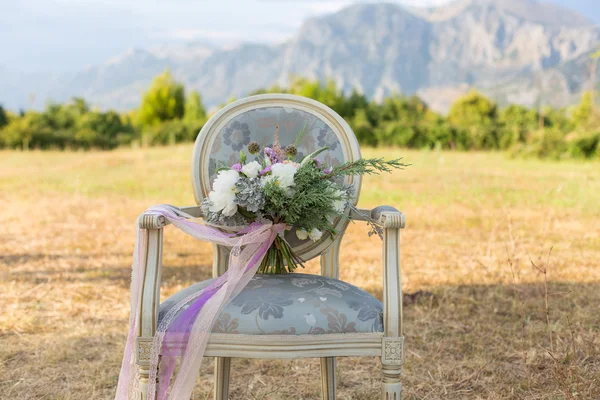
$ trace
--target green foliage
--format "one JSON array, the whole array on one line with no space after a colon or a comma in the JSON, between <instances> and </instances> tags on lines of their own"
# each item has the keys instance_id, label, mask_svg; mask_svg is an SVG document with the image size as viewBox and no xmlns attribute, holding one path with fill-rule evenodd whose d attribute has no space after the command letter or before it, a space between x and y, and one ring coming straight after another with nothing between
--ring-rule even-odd
<instances>
[{"instance_id":1,"label":"green foliage","mask_svg":"<svg viewBox=\"0 0 600 400\"><path fill-rule=\"evenodd\" d=\"M416 96L391 95L380 102L370 101L355 89L347 95L331 79L323 83L303 78L292 78L289 87L274 86L252 93L290 93L315 99L336 110L349 124L361 144L376 147L392 146L425 149L485 150L506 150L518 155L554 158L599 158L597 139L600 129L600 119L594 105L592 92L583 93L580 103L568 109L544 108L538 110L512 104L502 109L482 94L473 90L453 102L447 117L432 111L425 102ZM143 145L165 145L194 140L208 117L200 93L191 90L186 97L184 87L175 81L170 72L166 71L156 77L148 91L144 94L140 108L123 115L113 111L103 112L91 109L82 98L75 98L65 104L49 103L43 112L26 111L19 115L7 114L0 106L0 147L17 148L85 148L108 149L139 142Z\"/></svg>"},{"instance_id":2,"label":"green foliage","mask_svg":"<svg viewBox=\"0 0 600 400\"><path fill-rule=\"evenodd\" d=\"M142 103L139 111L138 120L140 124L147 125L157 125L163 122L175 119L181 119L184 114L184 88L182 84L176 82L171 75L169 71L165 72L155 77L149 90L143 96Z\"/></svg>"},{"instance_id":3,"label":"green foliage","mask_svg":"<svg viewBox=\"0 0 600 400\"><path fill-rule=\"evenodd\" d=\"M6 118L6 125L0 125L0 147L27 149L113 149L119 146L142 142L143 145L162 145L193 141L206 121L206 111L197 92L191 91L185 103L186 116L182 119L184 115L183 86L175 82L167 71L155 79L149 91L145 93L141 108L137 111L122 115L114 111L101 111L93 109L81 98L74 98L65 104L49 103L43 112L27 111L16 117ZM0 106L0 123L6 114ZM134 120L140 123L136 125L132 124Z\"/></svg>"},{"instance_id":4,"label":"green foliage","mask_svg":"<svg viewBox=\"0 0 600 400\"><path fill-rule=\"evenodd\" d=\"M560 159L566 157L568 148L564 133L555 128L550 128L548 129L542 129L531 132L527 140L527 145L524 149L523 154L541 158Z\"/></svg>"},{"instance_id":5,"label":"green foliage","mask_svg":"<svg viewBox=\"0 0 600 400\"><path fill-rule=\"evenodd\" d=\"M568 146L569 156L573 158L587 158L589 159L600 156L597 151L600 149L600 131L592 132L587 132L579 132L568 135L565 139Z\"/></svg>"},{"instance_id":6,"label":"green foliage","mask_svg":"<svg viewBox=\"0 0 600 400\"><path fill-rule=\"evenodd\" d=\"M582 95L580 103L573 109L572 114L572 121L575 126L585 126L590 123L594 112L592 99L593 97L591 91L585 91Z\"/></svg>"},{"instance_id":7,"label":"green foliage","mask_svg":"<svg viewBox=\"0 0 600 400\"><path fill-rule=\"evenodd\" d=\"M135 134L133 127L122 119L120 115L113 111L103 112L91 110L84 100L79 98L75 98L65 104L49 103L43 113L30 111L18 118L14 118L0 131L1 143L8 148L19 148L24 150L36 148L40 149L59 148L57 149L78 148L88 148L112 149L124 143L130 142Z\"/></svg>"},{"instance_id":8,"label":"green foliage","mask_svg":"<svg viewBox=\"0 0 600 400\"><path fill-rule=\"evenodd\" d=\"M289 224L309 229L316 228L325 232L331 232L331 225L327 218L338 215L333 207L333 200L337 198L331 182L323 177L323 173L309 162L298 169L294 177L295 184L293 197L279 186L276 180L269 181L265 186L265 208L271 214L276 216L281 220Z\"/></svg>"},{"instance_id":9,"label":"green foliage","mask_svg":"<svg viewBox=\"0 0 600 400\"><path fill-rule=\"evenodd\" d=\"M540 117L539 113L535 110L518 105L511 105L499 112L499 138L498 147L501 149L509 149L513 147L525 142L528 133L538 128Z\"/></svg>"},{"instance_id":10,"label":"green foliage","mask_svg":"<svg viewBox=\"0 0 600 400\"><path fill-rule=\"evenodd\" d=\"M194 121L170 120L157 125L142 128L141 133L144 145L156 146L157 145L172 145L177 143L190 142L194 141L202 126L205 121Z\"/></svg>"},{"instance_id":11,"label":"green foliage","mask_svg":"<svg viewBox=\"0 0 600 400\"><path fill-rule=\"evenodd\" d=\"M1 130L4 126L8 125L8 115L0 103L0 128Z\"/></svg>"},{"instance_id":12,"label":"green foliage","mask_svg":"<svg viewBox=\"0 0 600 400\"><path fill-rule=\"evenodd\" d=\"M469 133L470 139L470 147L477 149L491 149L498 148L499 143L498 139L496 122L497 118L497 106L486 97L472 89L468 94L457 99L451 106L448 116L448 122L457 128Z\"/></svg>"},{"instance_id":13,"label":"green foliage","mask_svg":"<svg viewBox=\"0 0 600 400\"><path fill-rule=\"evenodd\" d=\"M395 169L403 169L409 165L401 162L402 158L399 158L391 160L385 160L382 158L376 158L364 159L362 158L358 160L344 163L333 168L332 172L327 176L331 177L342 176L373 174L378 174L381 172L391 172Z\"/></svg>"},{"instance_id":14,"label":"green foliage","mask_svg":"<svg viewBox=\"0 0 600 400\"><path fill-rule=\"evenodd\" d=\"M202 103L200 94L196 91L191 91L187 96L185 103L184 120L188 122L193 122L202 121L206 120L206 111Z\"/></svg>"}]
</instances>

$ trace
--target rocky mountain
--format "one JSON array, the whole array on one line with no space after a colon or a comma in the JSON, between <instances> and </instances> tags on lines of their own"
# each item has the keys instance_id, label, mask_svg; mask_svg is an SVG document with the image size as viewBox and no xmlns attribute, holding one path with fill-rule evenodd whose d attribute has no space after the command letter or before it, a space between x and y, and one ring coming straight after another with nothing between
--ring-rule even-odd
<instances>
[{"instance_id":1,"label":"rocky mountain","mask_svg":"<svg viewBox=\"0 0 600 400\"><path fill-rule=\"evenodd\" d=\"M600 43L600 28L580 14L549 3L532 0L461 0L442 7L426 9L407 8L395 4L375 3L354 5L333 14L307 20L293 38L277 46L245 43L226 49L216 49L197 42L178 47L168 46L147 50L136 49L103 64L69 76L54 76L43 79L13 78L12 86L0 77L0 94L9 93L8 106L34 92L38 102L48 97L61 100L74 95L82 96L103 108L127 109L138 106L142 90L148 86L153 76L168 68L189 88L199 90L208 106L213 106L231 97L241 97L256 89L278 84L285 85L292 75L321 79L331 78L346 91L356 88L375 100L392 93L419 94L436 109L444 112L455 97L472 87L477 87L503 103L567 105L572 101L589 82L588 56Z\"/></svg>"}]
</instances>

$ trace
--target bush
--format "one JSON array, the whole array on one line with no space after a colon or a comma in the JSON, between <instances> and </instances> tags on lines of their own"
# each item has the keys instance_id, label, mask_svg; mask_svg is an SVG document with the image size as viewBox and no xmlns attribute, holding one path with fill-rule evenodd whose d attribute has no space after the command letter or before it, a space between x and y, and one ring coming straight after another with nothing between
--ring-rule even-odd
<instances>
[{"instance_id":1,"label":"bush","mask_svg":"<svg viewBox=\"0 0 600 400\"><path fill-rule=\"evenodd\" d=\"M600 143L600 132L582 132L580 133L574 133L566 137L568 147L568 151L571 157L576 158L585 158L589 159L597 156L597 150Z\"/></svg>"},{"instance_id":2,"label":"bush","mask_svg":"<svg viewBox=\"0 0 600 400\"><path fill-rule=\"evenodd\" d=\"M143 128L142 134L145 144L153 146L158 145L172 145L178 143L194 141L197 135L204 124L204 121L185 122L181 120L172 120L150 127Z\"/></svg>"},{"instance_id":3,"label":"bush","mask_svg":"<svg viewBox=\"0 0 600 400\"><path fill-rule=\"evenodd\" d=\"M532 132L529 136L526 144L522 149L522 153L526 156L534 156L540 158L560 159L563 158L568 157L568 148L565 136L559 129L547 128L549 129L542 129Z\"/></svg>"}]
</instances>

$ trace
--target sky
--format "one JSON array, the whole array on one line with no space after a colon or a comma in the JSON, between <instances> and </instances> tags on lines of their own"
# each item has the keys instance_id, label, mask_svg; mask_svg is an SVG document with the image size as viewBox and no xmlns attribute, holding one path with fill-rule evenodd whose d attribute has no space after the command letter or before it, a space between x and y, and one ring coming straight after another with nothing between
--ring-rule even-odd
<instances>
[{"instance_id":1,"label":"sky","mask_svg":"<svg viewBox=\"0 0 600 400\"><path fill-rule=\"evenodd\" d=\"M0 67L29 72L54 72L77 71L88 66L100 64L132 48L152 48L163 44L199 41L219 46L246 41L269 43L281 42L293 35L307 18L337 11L357 1L347 0L298 0L135 0L2 0L2 12L0 16L0 36L3 40L3 50L0 54ZM551 0L577 10L600 24L600 0ZM447 3L451 0L387 0L393 2L417 6L434 6Z\"/></svg>"}]
</instances>

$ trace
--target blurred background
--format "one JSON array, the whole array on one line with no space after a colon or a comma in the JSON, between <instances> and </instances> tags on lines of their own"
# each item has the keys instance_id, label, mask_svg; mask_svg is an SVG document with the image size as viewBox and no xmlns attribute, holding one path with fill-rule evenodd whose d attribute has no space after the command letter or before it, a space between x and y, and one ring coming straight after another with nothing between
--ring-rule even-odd
<instances>
[{"instance_id":1,"label":"blurred background","mask_svg":"<svg viewBox=\"0 0 600 400\"><path fill-rule=\"evenodd\" d=\"M136 216L153 203L194 204L190 180L192 142L209 117L223 105L253 93L287 92L316 99L336 110L353 128L365 156L401 157L412 166L387 177L366 177L359 206L395 205L408 216L402 244L407 358L404 377L406 399L600 399L600 206L600 118L597 93L600 79L600 4L595 0L503 0L295 1L21 0L0 6L0 181L0 373L0 399L109 399L114 395L127 326L130 267ZM232 399L318 399L318 361L233 361ZM210 276L211 247L166 229L162 298ZM342 248L341 277L381 297L380 242L366 236L366 227L352 223ZM340 359L338 391L339 399L374 399L380 394L378 359ZM194 397L200 400L212 397L212 360L205 360ZM306 272L318 272L318 264L310 263Z\"/></svg>"}]
</instances>

